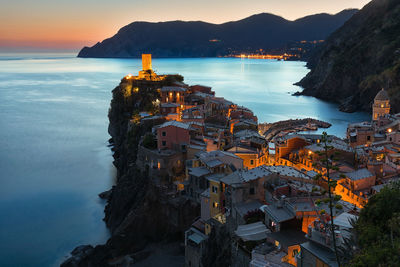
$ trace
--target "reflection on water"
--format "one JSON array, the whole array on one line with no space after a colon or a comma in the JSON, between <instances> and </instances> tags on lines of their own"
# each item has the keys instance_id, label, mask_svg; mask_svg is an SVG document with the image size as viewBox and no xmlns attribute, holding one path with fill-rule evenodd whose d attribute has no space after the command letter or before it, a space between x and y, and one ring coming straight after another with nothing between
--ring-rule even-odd
<instances>
[{"instance_id":1,"label":"reflection on water","mask_svg":"<svg viewBox=\"0 0 400 267\"><path fill-rule=\"evenodd\" d=\"M70 54L54 55L0 54L0 171L0 266L47 266L56 264L77 245L102 243L107 239L108 233L102 221L104 204L96 195L111 187L115 173L112 163L111 153L107 145L108 136L107 131L108 122L107 115L112 90L126 73L136 73L141 67L141 61L134 59L79 59ZM339 112L336 106L310 97L294 97L290 94L300 89L292 84L301 79L308 71L303 62L290 62L249 59L153 59L153 65L157 73L181 73L188 84L203 84L212 86L218 96L223 96L238 104L247 106L255 112L261 122L272 122L285 119L312 117L330 122L335 125L327 132L343 136L347 123L370 118L364 113L348 114Z\"/></svg>"}]
</instances>

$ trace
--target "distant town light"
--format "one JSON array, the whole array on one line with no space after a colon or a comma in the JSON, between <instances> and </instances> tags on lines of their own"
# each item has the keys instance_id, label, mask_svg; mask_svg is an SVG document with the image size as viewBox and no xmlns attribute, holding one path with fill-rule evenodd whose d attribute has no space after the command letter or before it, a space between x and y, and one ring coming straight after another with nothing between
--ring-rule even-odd
<instances>
[{"instance_id":1,"label":"distant town light","mask_svg":"<svg viewBox=\"0 0 400 267\"><path fill-rule=\"evenodd\" d=\"M388 131L389 134L390 132L391 134L392 130L390 127L387 131Z\"/></svg>"},{"instance_id":2,"label":"distant town light","mask_svg":"<svg viewBox=\"0 0 400 267\"><path fill-rule=\"evenodd\" d=\"M132 74L129 74L124 77L127 79L131 79L133 77Z\"/></svg>"}]
</instances>

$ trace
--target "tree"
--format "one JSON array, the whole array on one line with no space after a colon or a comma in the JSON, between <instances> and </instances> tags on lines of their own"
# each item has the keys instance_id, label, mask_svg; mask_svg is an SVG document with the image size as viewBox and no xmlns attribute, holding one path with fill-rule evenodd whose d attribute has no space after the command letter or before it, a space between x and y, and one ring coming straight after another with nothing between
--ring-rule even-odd
<instances>
[{"instance_id":1,"label":"tree","mask_svg":"<svg viewBox=\"0 0 400 267\"><path fill-rule=\"evenodd\" d=\"M212 229L208 239L207 238L205 250L201 258L202 266L217 267L231 266L231 238L228 230L226 225L215 226L215 224Z\"/></svg>"},{"instance_id":2,"label":"tree","mask_svg":"<svg viewBox=\"0 0 400 267\"><path fill-rule=\"evenodd\" d=\"M362 210L354 228L358 251L350 262L349 266L400 266L400 184L398 182L387 186L378 193L370 198L368 202Z\"/></svg>"},{"instance_id":3,"label":"tree","mask_svg":"<svg viewBox=\"0 0 400 267\"><path fill-rule=\"evenodd\" d=\"M143 141L143 145L145 148L152 149L156 149L157 147L157 143L153 134L149 133L145 135Z\"/></svg>"},{"instance_id":4,"label":"tree","mask_svg":"<svg viewBox=\"0 0 400 267\"><path fill-rule=\"evenodd\" d=\"M330 222L331 234L337 263L340 267L340 262L339 253L336 241L335 230L334 219L334 215L333 210L334 202L341 198L335 198L332 193L333 189L335 189L336 185L336 181L330 178L330 170L337 169L332 165L332 161L334 158L334 154L329 155L333 147L329 145L330 141L326 132L322 132L321 141L320 146L322 146L322 151L317 153L321 156L320 162L321 161L320 165L326 169L326 175L325 173L326 180L328 187L328 197L326 202L329 202ZM315 175L315 179L322 179L322 174ZM316 162L314 165L318 165Z\"/></svg>"}]
</instances>

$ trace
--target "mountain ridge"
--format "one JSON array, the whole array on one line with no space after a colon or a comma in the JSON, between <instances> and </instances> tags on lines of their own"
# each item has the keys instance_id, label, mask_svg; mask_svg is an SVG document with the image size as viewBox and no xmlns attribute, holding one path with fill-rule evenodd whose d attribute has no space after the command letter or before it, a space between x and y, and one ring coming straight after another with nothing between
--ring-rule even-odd
<instances>
[{"instance_id":1,"label":"mountain ridge","mask_svg":"<svg viewBox=\"0 0 400 267\"><path fill-rule=\"evenodd\" d=\"M396 0L373 0L351 18L341 27L330 36L323 45L316 49L309 59L308 66L311 70L298 84L305 89L300 94L313 96L340 104L340 110L350 112L361 110L370 112L373 100L378 91L383 87L387 89L391 98L392 112L400 112L400 2Z\"/></svg>"},{"instance_id":2,"label":"mountain ridge","mask_svg":"<svg viewBox=\"0 0 400 267\"><path fill-rule=\"evenodd\" d=\"M78 57L140 57L141 53L152 53L154 57L206 57L225 56L231 54L262 49L267 50L280 49L290 42L304 40L318 40L323 39L340 26L358 10L356 9L347 9L333 15L322 13L308 16L291 21L269 13L259 13L240 20L216 24L200 21L183 21L151 22L135 21L123 27L113 36L95 44L91 47L85 47L79 52Z\"/></svg>"}]
</instances>

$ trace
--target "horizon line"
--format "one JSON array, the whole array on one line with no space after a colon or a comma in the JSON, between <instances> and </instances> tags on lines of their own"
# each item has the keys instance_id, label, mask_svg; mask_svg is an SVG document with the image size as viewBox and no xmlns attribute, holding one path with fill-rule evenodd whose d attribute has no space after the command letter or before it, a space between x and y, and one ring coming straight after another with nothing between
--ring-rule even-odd
<instances>
[{"instance_id":1,"label":"horizon line","mask_svg":"<svg viewBox=\"0 0 400 267\"><path fill-rule=\"evenodd\" d=\"M101 40L50 40L46 39L40 40L34 39L36 40L26 40L6 39L0 40L0 52L4 51L15 52L24 51L28 51L41 52L41 50L66 51L74 51L78 52L84 47L90 47L94 45L99 42L112 37L119 32L120 29L134 23L151 23L158 24L156 23L179 22L201 22L216 25L222 25L228 23L240 21L255 16L265 14L281 18L287 21L294 22L301 19L312 16L325 14L328 15L333 16L345 11L351 10L355 10L359 11L359 8L353 8L349 7L335 13L322 12L318 13L314 13L299 17L295 19L291 20L284 17L284 16L268 12L262 12L249 15L238 19L234 19L219 23L212 22L203 20L187 20L181 19L158 21L149 21L139 20L133 21L120 27L113 35L106 37Z\"/></svg>"}]
</instances>

